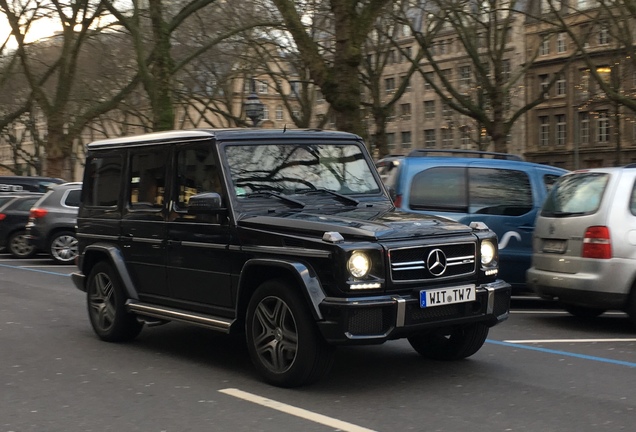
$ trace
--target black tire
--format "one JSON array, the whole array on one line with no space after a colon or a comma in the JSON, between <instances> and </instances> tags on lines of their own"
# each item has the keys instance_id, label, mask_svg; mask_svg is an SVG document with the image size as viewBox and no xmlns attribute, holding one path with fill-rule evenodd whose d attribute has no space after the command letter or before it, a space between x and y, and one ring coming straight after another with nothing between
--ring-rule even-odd
<instances>
[{"instance_id":1,"label":"black tire","mask_svg":"<svg viewBox=\"0 0 636 432\"><path fill-rule=\"evenodd\" d=\"M563 308L572 315L578 318L586 319L590 319L598 317L606 311L606 309L588 307L573 305L563 305Z\"/></svg>"},{"instance_id":2,"label":"black tire","mask_svg":"<svg viewBox=\"0 0 636 432\"><path fill-rule=\"evenodd\" d=\"M15 258L23 259L24 258L29 258L35 255L37 252L36 248L32 245L31 245L26 237L26 230L21 230L11 234L8 240L7 247L11 255Z\"/></svg>"},{"instance_id":3,"label":"black tire","mask_svg":"<svg viewBox=\"0 0 636 432\"><path fill-rule=\"evenodd\" d=\"M264 283L257 289L249 302L246 319L246 342L251 359L256 368L266 381L280 387L296 387L313 383L325 376L332 366L334 357L334 348L326 343L319 333L308 305L295 288L281 280L272 280Z\"/></svg>"},{"instance_id":4,"label":"black tire","mask_svg":"<svg viewBox=\"0 0 636 432\"><path fill-rule=\"evenodd\" d=\"M625 310L626 314L627 313L630 320L635 326L636 324L636 286L632 286L631 292L628 298Z\"/></svg>"},{"instance_id":5,"label":"black tire","mask_svg":"<svg viewBox=\"0 0 636 432\"><path fill-rule=\"evenodd\" d=\"M89 317L92 327L100 339L111 342L119 342L133 340L142 330L143 324L132 314L127 312L125 307L126 296L118 276L109 263L102 261L94 266L87 280L87 304Z\"/></svg>"},{"instance_id":6,"label":"black tire","mask_svg":"<svg viewBox=\"0 0 636 432\"><path fill-rule=\"evenodd\" d=\"M77 256L78 254L78 243L75 234L71 231L62 231L54 234L50 240L48 246L49 255L57 264L72 264Z\"/></svg>"},{"instance_id":7,"label":"black tire","mask_svg":"<svg viewBox=\"0 0 636 432\"><path fill-rule=\"evenodd\" d=\"M421 355L427 358L437 360L458 360L466 358L476 353L483 345L488 335L489 327L483 324L471 324L473 325L459 326L443 332L437 332L425 333L409 337L408 340L412 347Z\"/></svg>"}]
</instances>

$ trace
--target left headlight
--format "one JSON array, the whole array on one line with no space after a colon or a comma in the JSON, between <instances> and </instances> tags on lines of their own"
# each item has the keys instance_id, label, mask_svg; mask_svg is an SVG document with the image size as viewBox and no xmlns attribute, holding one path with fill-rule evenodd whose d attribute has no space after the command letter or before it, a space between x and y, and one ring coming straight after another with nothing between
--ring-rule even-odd
<instances>
[{"instance_id":1,"label":"left headlight","mask_svg":"<svg viewBox=\"0 0 636 432\"><path fill-rule=\"evenodd\" d=\"M363 252L357 251L352 253L348 261L347 266L348 270L353 277L358 278L362 278L366 277L369 273L371 268L371 261L367 254Z\"/></svg>"},{"instance_id":2,"label":"left headlight","mask_svg":"<svg viewBox=\"0 0 636 432\"><path fill-rule=\"evenodd\" d=\"M490 240L485 240L481 242L481 264L485 266L492 264L496 256L496 250L495 246Z\"/></svg>"}]
</instances>

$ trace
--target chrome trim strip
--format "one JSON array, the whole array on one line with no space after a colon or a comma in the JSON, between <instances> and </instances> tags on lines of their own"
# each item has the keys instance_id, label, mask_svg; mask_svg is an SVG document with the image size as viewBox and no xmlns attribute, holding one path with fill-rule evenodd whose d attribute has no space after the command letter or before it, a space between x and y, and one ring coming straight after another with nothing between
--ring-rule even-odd
<instances>
[{"instance_id":1,"label":"chrome trim strip","mask_svg":"<svg viewBox=\"0 0 636 432\"><path fill-rule=\"evenodd\" d=\"M179 243L183 246L197 247L201 248L214 249L220 249L224 250L228 249L228 245L226 244L206 243L202 242L182 241Z\"/></svg>"},{"instance_id":2,"label":"chrome trim strip","mask_svg":"<svg viewBox=\"0 0 636 432\"><path fill-rule=\"evenodd\" d=\"M199 314L189 313L174 309L153 306L137 302L129 299L126 303L127 308L129 311L156 318L160 318L179 321L199 325L207 328L211 328L225 333L229 333L230 327L233 321L228 319L207 316Z\"/></svg>"},{"instance_id":3,"label":"chrome trim strip","mask_svg":"<svg viewBox=\"0 0 636 432\"><path fill-rule=\"evenodd\" d=\"M394 297L395 302L396 300L397 306L396 323L396 327L404 327L405 323L406 307L406 301L404 298L398 297Z\"/></svg>"},{"instance_id":4,"label":"chrome trim strip","mask_svg":"<svg viewBox=\"0 0 636 432\"><path fill-rule=\"evenodd\" d=\"M78 233L77 232L76 237L81 238L93 239L114 240L119 240L119 236L113 235L87 234L89 233Z\"/></svg>"},{"instance_id":5,"label":"chrome trim strip","mask_svg":"<svg viewBox=\"0 0 636 432\"><path fill-rule=\"evenodd\" d=\"M156 244L160 244L164 241L161 239L141 238L135 237L133 237L131 238L133 242L144 243Z\"/></svg>"},{"instance_id":6,"label":"chrome trim strip","mask_svg":"<svg viewBox=\"0 0 636 432\"><path fill-rule=\"evenodd\" d=\"M287 255L308 257L325 258L329 258L332 254L328 251L324 251L293 247L267 246L246 246L241 249L246 252Z\"/></svg>"}]
</instances>

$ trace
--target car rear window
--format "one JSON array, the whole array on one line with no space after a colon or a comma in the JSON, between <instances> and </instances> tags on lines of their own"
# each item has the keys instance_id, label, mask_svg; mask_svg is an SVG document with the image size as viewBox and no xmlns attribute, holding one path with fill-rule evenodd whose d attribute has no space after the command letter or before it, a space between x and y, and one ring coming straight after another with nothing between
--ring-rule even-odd
<instances>
[{"instance_id":1,"label":"car rear window","mask_svg":"<svg viewBox=\"0 0 636 432\"><path fill-rule=\"evenodd\" d=\"M541 212L541 216L554 217L563 217L584 215L595 213L599 207L605 190L609 180L609 174L605 173L587 172L589 173L579 173L562 177L553 188L551 192L546 199Z\"/></svg>"}]
</instances>

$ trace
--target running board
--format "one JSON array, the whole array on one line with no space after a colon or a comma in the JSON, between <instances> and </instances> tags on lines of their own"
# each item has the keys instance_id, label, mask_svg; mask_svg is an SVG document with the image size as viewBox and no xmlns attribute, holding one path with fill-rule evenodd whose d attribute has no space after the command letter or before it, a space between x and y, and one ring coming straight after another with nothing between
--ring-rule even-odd
<instances>
[{"instance_id":1,"label":"running board","mask_svg":"<svg viewBox=\"0 0 636 432\"><path fill-rule=\"evenodd\" d=\"M229 333L232 324L235 320L196 313L186 312L182 310L159 306L151 305L139 302L135 300L127 300L126 307L128 311L144 316L167 320L184 322L201 326L225 333Z\"/></svg>"}]
</instances>

